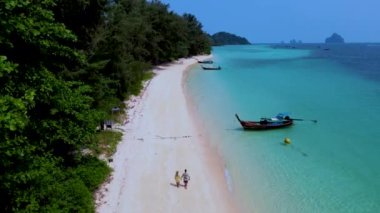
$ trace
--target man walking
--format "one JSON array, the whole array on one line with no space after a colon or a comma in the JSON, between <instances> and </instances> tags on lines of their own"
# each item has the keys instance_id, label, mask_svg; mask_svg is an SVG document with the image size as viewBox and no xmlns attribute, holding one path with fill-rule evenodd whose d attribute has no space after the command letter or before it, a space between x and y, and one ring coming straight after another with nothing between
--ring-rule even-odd
<instances>
[{"instance_id":1,"label":"man walking","mask_svg":"<svg viewBox=\"0 0 380 213\"><path fill-rule=\"evenodd\" d=\"M187 185L189 180L190 180L190 178L189 174L188 174L186 169L185 168L183 175L182 173L182 178L184 182L184 186L186 190L187 189Z\"/></svg>"}]
</instances>

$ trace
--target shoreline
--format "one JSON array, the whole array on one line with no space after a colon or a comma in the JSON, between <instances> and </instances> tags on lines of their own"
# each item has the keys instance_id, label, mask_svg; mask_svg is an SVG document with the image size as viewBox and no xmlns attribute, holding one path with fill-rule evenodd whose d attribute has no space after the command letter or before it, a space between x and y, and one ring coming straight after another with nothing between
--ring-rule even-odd
<instances>
[{"instance_id":1,"label":"shoreline","mask_svg":"<svg viewBox=\"0 0 380 213\"><path fill-rule=\"evenodd\" d=\"M192 106L184 85L187 78L188 71L197 63L195 58L178 59L172 63L159 66L154 68L155 76L145 83L145 88L140 96L132 98L127 111L128 119L121 128L124 133L122 140L119 144L110 166L114 170L109 179L95 194L96 212L172 212L177 211L194 212L238 212L225 178L225 168L220 157L207 142L207 138L198 125L196 116L193 111ZM174 183L174 171L182 172L187 169L191 177L187 190L183 187L177 188ZM211 55L206 56L196 56L198 60L210 59Z\"/></svg>"},{"instance_id":2,"label":"shoreline","mask_svg":"<svg viewBox=\"0 0 380 213\"><path fill-rule=\"evenodd\" d=\"M194 124L196 129L200 136L200 143L204 152L205 152L208 157L208 164L212 171L212 173L218 185L223 187L224 192L223 193L225 199L231 200L234 207L234 212L240 212L241 209L234 193L232 181L231 177L225 162L220 152L217 147L213 144L206 142L212 140L209 134L205 130L205 124L202 120L198 111L195 101L190 93L189 89L186 84L189 77L189 73L195 64L188 67L185 71L182 78L182 85L184 96L185 94L186 103L191 119ZM205 60L209 60L213 58L212 55L210 55L202 59Z\"/></svg>"}]
</instances>

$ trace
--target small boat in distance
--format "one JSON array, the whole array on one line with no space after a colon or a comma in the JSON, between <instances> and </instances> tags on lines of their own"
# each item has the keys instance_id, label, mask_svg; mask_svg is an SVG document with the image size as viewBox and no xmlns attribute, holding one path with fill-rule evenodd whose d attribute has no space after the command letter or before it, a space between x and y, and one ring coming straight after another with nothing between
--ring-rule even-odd
<instances>
[{"instance_id":1,"label":"small boat in distance","mask_svg":"<svg viewBox=\"0 0 380 213\"><path fill-rule=\"evenodd\" d=\"M202 61L197 59L198 63L207 64L211 64L214 62L211 60L202 60Z\"/></svg>"},{"instance_id":2,"label":"small boat in distance","mask_svg":"<svg viewBox=\"0 0 380 213\"><path fill-rule=\"evenodd\" d=\"M287 115L281 113L276 116L277 117L271 118L261 118L260 121L245 121L241 120L237 114L235 114L236 117L242 126L245 130L262 130L273 129L291 126L293 124L293 120Z\"/></svg>"},{"instance_id":3,"label":"small boat in distance","mask_svg":"<svg viewBox=\"0 0 380 213\"><path fill-rule=\"evenodd\" d=\"M205 70L221 70L221 67L219 66L200 66Z\"/></svg>"}]
</instances>

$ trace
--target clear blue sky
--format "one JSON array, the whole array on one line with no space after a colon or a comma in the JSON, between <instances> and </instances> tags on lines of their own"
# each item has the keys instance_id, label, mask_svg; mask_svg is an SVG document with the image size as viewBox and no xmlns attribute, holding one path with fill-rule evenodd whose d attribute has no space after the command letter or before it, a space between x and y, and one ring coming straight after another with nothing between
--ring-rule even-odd
<instances>
[{"instance_id":1,"label":"clear blue sky","mask_svg":"<svg viewBox=\"0 0 380 213\"><path fill-rule=\"evenodd\" d=\"M169 4L171 10L179 14L190 13L196 16L199 21L203 24L203 30L211 34L221 31L227 31L245 37L253 43L264 43L269 42L276 43L282 41L288 42L292 39L301 40L304 42L324 42L324 39L335 32L339 34L344 38L346 42L380 42L380 0L160 0L164 3Z\"/></svg>"}]
</instances>

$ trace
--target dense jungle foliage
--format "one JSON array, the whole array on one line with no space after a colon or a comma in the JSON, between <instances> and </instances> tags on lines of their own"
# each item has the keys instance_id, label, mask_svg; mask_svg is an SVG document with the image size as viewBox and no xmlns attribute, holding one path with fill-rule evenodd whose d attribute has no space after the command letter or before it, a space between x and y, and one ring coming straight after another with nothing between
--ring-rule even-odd
<instances>
[{"instance_id":1,"label":"dense jungle foliage","mask_svg":"<svg viewBox=\"0 0 380 213\"><path fill-rule=\"evenodd\" d=\"M213 46L230 45L249 45L250 43L246 38L238 36L234 34L225 32L219 32L210 36L211 40Z\"/></svg>"},{"instance_id":2,"label":"dense jungle foliage","mask_svg":"<svg viewBox=\"0 0 380 213\"><path fill-rule=\"evenodd\" d=\"M95 147L100 143L98 126L104 119L110 119L112 106L122 107L123 100L132 94L137 94L152 65L168 62L178 58L210 52L210 42L208 36L203 32L201 23L191 14L178 15L170 11L168 6L159 1L129 0L1 0L0 4L0 176L0 212L94 212L93 192L109 175L110 169L104 161L99 160L96 153L85 154L84 150Z\"/></svg>"}]
</instances>

